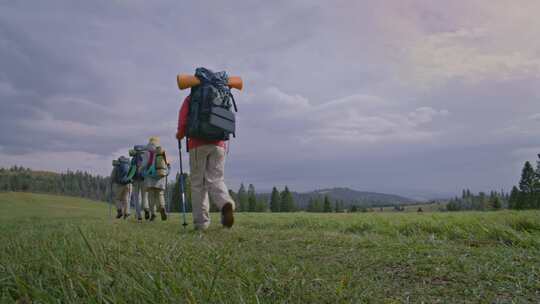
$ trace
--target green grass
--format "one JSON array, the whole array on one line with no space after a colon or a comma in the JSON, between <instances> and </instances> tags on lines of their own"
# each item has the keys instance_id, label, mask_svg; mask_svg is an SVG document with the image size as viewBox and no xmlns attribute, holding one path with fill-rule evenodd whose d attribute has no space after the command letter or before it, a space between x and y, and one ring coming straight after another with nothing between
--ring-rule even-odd
<instances>
[{"instance_id":1,"label":"green grass","mask_svg":"<svg viewBox=\"0 0 540 304\"><path fill-rule=\"evenodd\" d=\"M509 303L539 302L540 297L540 211L513 212L417 213L291 214L237 214L235 227L230 230L219 228L217 214L213 214L213 223L207 232L182 231L178 214L173 215L171 221L139 224L132 220L110 220L107 204L74 198L20 193L0 193L0 302L9 303L16 301L87 303L333 303Z\"/></svg>"}]
</instances>

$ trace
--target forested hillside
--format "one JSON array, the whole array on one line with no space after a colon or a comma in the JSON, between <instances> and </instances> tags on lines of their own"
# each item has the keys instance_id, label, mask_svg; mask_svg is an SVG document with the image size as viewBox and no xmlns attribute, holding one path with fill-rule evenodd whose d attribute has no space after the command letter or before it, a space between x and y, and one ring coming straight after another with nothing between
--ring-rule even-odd
<instances>
[{"instance_id":1,"label":"forested hillside","mask_svg":"<svg viewBox=\"0 0 540 304\"><path fill-rule=\"evenodd\" d=\"M58 173L42 171L34 171L28 168L18 166L14 166L8 169L4 168L0 168L0 191L28 192L57 194L81 197L101 201L108 201L110 197L110 178L104 177L97 175L92 175L86 172L78 171L68 171L64 173Z\"/></svg>"}]
</instances>

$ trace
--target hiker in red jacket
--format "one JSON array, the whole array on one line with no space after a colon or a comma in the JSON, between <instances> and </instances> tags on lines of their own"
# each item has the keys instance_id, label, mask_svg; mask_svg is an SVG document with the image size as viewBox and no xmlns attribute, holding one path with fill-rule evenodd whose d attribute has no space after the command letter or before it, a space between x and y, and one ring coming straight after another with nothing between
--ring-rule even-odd
<instances>
[{"instance_id":1,"label":"hiker in red jacket","mask_svg":"<svg viewBox=\"0 0 540 304\"><path fill-rule=\"evenodd\" d=\"M207 229L210 223L209 210L209 195L212 199L212 201L221 211L221 219L222 225L228 228L232 227L234 220L233 211L234 213L235 203L229 194L228 189L224 181L225 149L226 143L222 140L212 141L189 137L187 143L190 159L191 199L192 199L193 219L195 228L201 230ZM178 126L176 136L177 140L182 140L186 135L188 113L189 109L190 96L187 96L184 101L179 112Z\"/></svg>"}]
</instances>

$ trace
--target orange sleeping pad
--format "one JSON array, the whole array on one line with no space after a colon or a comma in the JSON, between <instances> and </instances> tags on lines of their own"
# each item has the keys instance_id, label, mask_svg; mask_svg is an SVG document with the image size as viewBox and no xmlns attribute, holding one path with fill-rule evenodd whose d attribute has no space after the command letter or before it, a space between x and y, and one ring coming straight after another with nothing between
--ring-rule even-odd
<instances>
[{"instance_id":1,"label":"orange sleeping pad","mask_svg":"<svg viewBox=\"0 0 540 304\"><path fill-rule=\"evenodd\" d=\"M196 76L187 74L180 74L178 75L177 76L177 83L180 90L186 89L200 84L200 81ZM228 81L228 85L230 88L234 88L240 90L242 90L243 86L243 82L240 76L230 76Z\"/></svg>"}]
</instances>

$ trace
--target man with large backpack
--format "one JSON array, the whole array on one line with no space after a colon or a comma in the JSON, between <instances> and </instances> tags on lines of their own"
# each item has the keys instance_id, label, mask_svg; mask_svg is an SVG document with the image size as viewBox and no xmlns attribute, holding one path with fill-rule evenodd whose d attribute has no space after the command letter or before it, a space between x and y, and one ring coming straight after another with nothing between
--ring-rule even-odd
<instances>
[{"instance_id":1,"label":"man with large backpack","mask_svg":"<svg viewBox=\"0 0 540 304\"><path fill-rule=\"evenodd\" d=\"M151 137L143 155L144 171L144 182L145 190L148 194L148 198L150 210L150 221L154 220L156 216L156 209L160 214L163 221L167 219L167 216L165 208L165 200L164 193L166 189L166 178L168 175L170 166L167 159L165 150L161 146L159 137Z\"/></svg>"},{"instance_id":2,"label":"man with large backpack","mask_svg":"<svg viewBox=\"0 0 540 304\"><path fill-rule=\"evenodd\" d=\"M224 181L225 147L230 135L234 133L235 122L231 107L236 108L233 97L228 86L228 75L224 72L214 73L206 68L197 68L195 75L201 83L192 87L190 95L186 97L180 109L176 138L180 141L186 137L190 160L191 195L194 227L199 230L206 230L210 224L209 209L209 197L221 212L221 222L224 227L231 228L234 222L234 214L235 203L229 194L227 187Z\"/></svg>"},{"instance_id":3,"label":"man with large backpack","mask_svg":"<svg viewBox=\"0 0 540 304\"><path fill-rule=\"evenodd\" d=\"M110 177L112 182L113 190L115 194L115 199L117 211L117 219L124 217L125 220L130 214L129 198L131 190L131 180L129 177L130 164L130 160L124 156L120 156L117 160L113 160L113 169Z\"/></svg>"},{"instance_id":4,"label":"man with large backpack","mask_svg":"<svg viewBox=\"0 0 540 304\"><path fill-rule=\"evenodd\" d=\"M146 146L142 145L135 145L133 149L129 151L131 157L131 166L130 170L129 177L132 181L132 192L131 201L135 204L137 219L142 222L141 208L144 210L144 216L146 220L149 220L150 216L148 200L148 194L144 188L144 165L143 163L144 159L144 155Z\"/></svg>"}]
</instances>

